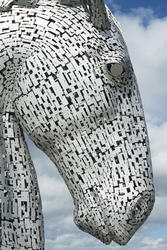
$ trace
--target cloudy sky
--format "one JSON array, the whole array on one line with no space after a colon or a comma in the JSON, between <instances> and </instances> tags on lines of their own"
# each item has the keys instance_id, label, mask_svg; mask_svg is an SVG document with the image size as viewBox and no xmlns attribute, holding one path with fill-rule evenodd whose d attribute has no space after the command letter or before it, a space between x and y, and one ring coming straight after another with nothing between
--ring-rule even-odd
<instances>
[{"instance_id":1,"label":"cloudy sky","mask_svg":"<svg viewBox=\"0 0 167 250\"><path fill-rule=\"evenodd\" d=\"M137 250L167 250L167 162L167 114L166 110L167 104L167 14L167 4L166 0L112 0L106 0L106 2L117 18L121 25L125 39L127 43L132 62L136 73L141 94L144 106L151 146L156 194L156 201L153 212L147 221L131 240L127 246L121 247L113 243L109 246L106 246L91 236L79 230L73 222L73 204L69 193L63 181L59 175L55 167L42 152L37 149L30 141L28 141L33 160L37 171L42 198L45 221L46 250L73 250L77 248L81 250L105 250L109 249L114 250L126 249Z\"/></svg>"}]
</instances>

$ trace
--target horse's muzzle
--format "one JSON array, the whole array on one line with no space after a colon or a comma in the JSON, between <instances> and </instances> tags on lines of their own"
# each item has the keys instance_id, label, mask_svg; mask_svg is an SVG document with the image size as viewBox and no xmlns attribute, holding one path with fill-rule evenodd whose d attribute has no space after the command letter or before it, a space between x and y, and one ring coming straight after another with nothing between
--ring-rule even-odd
<instances>
[{"instance_id":1,"label":"horse's muzzle","mask_svg":"<svg viewBox=\"0 0 167 250\"><path fill-rule=\"evenodd\" d=\"M112 205L105 208L100 205L92 205L90 209L82 204L75 210L74 219L76 225L82 230L92 235L97 238L102 242L107 245L113 241L121 245L126 245L140 226L144 223L151 211L154 203L154 192L147 192L147 191L139 195L132 200L128 205L125 213L121 212L122 208L120 206L120 210L115 211L111 210Z\"/></svg>"}]
</instances>

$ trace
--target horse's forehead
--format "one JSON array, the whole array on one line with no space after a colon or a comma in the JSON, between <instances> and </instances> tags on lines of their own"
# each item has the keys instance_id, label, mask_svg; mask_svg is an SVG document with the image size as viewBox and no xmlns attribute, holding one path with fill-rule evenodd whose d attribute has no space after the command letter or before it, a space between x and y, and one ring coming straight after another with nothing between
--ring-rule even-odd
<instances>
[{"instance_id":1,"label":"horse's forehead","mask_svg":"<svg viewBox=\"0 0 167 250\"><path fill-rule=\"evenodd\" d=\"M102 52L121 51L122 54L124 51L127 56L127 48L124 40L119 26L112 15L109 11L110 26L110 30L105 30L98 29L91 24L93 23L90 22L86 12L84 12L81 6L81 11L77 8L67 8L63 9L64 13L66 13L67 14L67 18L71 23L71 19L68 13L70 13L73 17L73 21L70 28L69 32L73 31L71 32L77 31L74 36L71 36L71 45L73 46L77 44L78 42L82 43L80 47L93 50L97 50L102 53ZM61 24L62 26L66 25L67 20L63 19ZM63 42L64 38L63 37L59 37L59 41ZM69 46L69 43L64 43L68 46Z\"/></svg>"},{"instance_id":2,"label":"horse's forehead","mask_svg":"<svg viewBox=\"0 0 167 250\"><path fill-rule=\"evenodd\" d=\"M84 18L83 17L82 21L84 25L80 25L80 27L78 30L78 26L77 21L77 17L76 19L76 23L74 20L74 22L70 28L70 31L74 34L71 38L70 43L68 41L64 40L64 37L58 37L58 42L60 45L63 44L63 46L70 48L75 47L75 51L79 51L78 52L82 51L87 53L92 57L100 56L100 59L110 59L113 57L121 57L129 57L126 45L118 26L114 23L116 22L111 23L111 30L107 31L105 31L99 30L92 26L92 25L89 21ZM73 33L76 29L77 27L78 31L77 30L77 35ZM64 24L64 20L63 20L61 25L63 26ZM91 33L90 34L89 29L91 29Z\"/></svg>"}]
</instances>

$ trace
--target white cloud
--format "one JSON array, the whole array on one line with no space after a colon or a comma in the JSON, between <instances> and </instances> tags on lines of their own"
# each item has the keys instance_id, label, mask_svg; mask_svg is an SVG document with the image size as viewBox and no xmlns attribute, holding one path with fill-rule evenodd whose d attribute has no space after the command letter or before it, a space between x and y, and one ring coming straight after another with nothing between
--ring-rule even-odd
<instances>
[{"instance_id":1,"label":"white cloud","mask_svg":"<svg viewBox=\"0 0 167 250\"><path fill-rule=\"evenodd\" d=\"M56 180L54 177L50 177L46 175L42 175L39 179L39 184L41 187L41 191L43 194L44 198L48 200L52 200L55 196L59 198L59 199L63 197L63 195L66 195L67 193L67 189L65 185L64 186L62 182Z\"/></svg>"},{"instance_id":2,"label":"white cloud","mask_svg":"<svg viewBox=\"0 0 167 250\"><path fill-rule=\"evenodd\" d=\"M158 222L167 223L167 211L166 207L167 201L167 196L164 196L160 197L156 197L156 200L153 211L150 217L150 221L156 223L154 222Z\"/></svg>"},{"instance_id":3,"label":"white cloud","mask_svg":"<svg viewBox=\"0 0 167 250\"><path fill-rule=\"evenodd\" d=\"M43 202L43 209L45 214L47 215L56 213L63 214L68 212L72 206L72 199L69 194L69 192L64 182L63 182L59 180L57 181L55 177L50 177L46 175L43 175L38 178L41 193Z\"/></svg>"},{"instance_id":4,"label":"white cloud","mask_svg":"<svg viewBox=\"0 0 167 250\"><path fill-rule=\"evenodd\" d=\"M167 178L167 140L166 136L167 134L167 122L164 122L163 124L157 125L149 123L148 126L149 136L150 134L151 146L152 154L154 169L154 173L158 176L166 176Z\"/></svg>"},{"instance_id":5,"label":"white cloud","mask_svg":"<svg viewBox=\"0 0 167 250\"><path fill-rule=\"evenodd\" d=\"M156 190L156 194L159 196L163 196L166 195L167 185L167 138L167 122L161 122L160 124L157 118L157 122L153 118L153 123L150 118L147 123L150 140L151 151L152 155L152 159L154 178Z\"/></svg>"},{"instance_id":6,"label":"white cloud","mask_svg":"<svg viewBox=\"0 0 167 250\"><path fill-rule=\"evenodd\" d=\"M133 249L146 250L151 250L149 249L155 250L159 249L160 250L165 250L167 247L167 240L162 238L155 239L148 237L144 237L140 243L139 248L135 248Z\"/></svg>"}]
</instances>

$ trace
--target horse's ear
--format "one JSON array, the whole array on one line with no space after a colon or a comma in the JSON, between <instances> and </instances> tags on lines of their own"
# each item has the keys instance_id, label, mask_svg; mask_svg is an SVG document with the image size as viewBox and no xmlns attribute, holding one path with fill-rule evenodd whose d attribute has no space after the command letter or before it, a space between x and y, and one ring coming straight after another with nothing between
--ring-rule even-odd
<instances>
[{"instance_id":1,"label":"horse's ear","mask_svg":"<svg viewBox=\"0 0 167 250\"><path fill-rule=\"evenodd\" d=\"M0 11L6 11L9 7L12 2L14 2L14 0L1 0L0 3Z\"/></svg>"},{"instance_id":2,"label":"horse's ear","mask_svg":"<svg viewBox=\"0 0 167 250\"><path fill-rule=\"evenodd\" d=\"M110 29L111 26L109 20L106 9L104 2L104 0L81 0L81 1L83 5L89 13L90 15L90 19L94 26L97 28L105 30Z\"/></svg>"}]
</instances>

